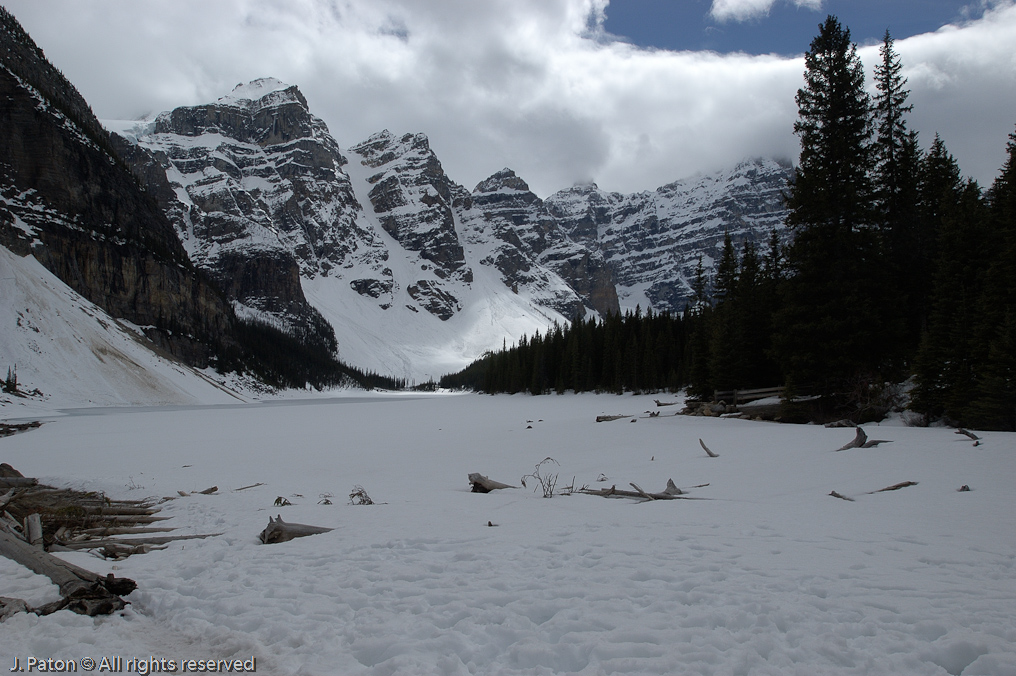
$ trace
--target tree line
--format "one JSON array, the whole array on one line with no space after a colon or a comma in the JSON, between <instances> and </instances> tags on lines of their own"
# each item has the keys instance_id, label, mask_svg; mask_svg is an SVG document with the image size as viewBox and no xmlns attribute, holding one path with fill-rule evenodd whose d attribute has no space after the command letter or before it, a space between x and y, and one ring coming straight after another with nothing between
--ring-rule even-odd
<instances>
[{"instance_id":1,"label":"tree line","mask_svg":"<svg viewBox=\"0 0 1016 676\"><path fill-rule=\"evenodd\" d=\"M727 236L711 280L699 264L688 307L680 316L637 311L593 321L579 319L483 357L462 372L442 379L442 387L467 387L487 392L638 391L686 388L704 398L715 390L786 385L788 395L818 395L825 413L878 417L901 382L912 383L910 408L928 417L970 426L1016 430L1016 134L1010 134L1004 167L988 191L964 176L938 134L924 152L906 120L912 109L900 58L886 30L874 74L874 96L866 92L864 71L848 29L829 15L805 56L805 83L796 96L799 114L794 129L801 145L799 164L785 195L790 243L783 246L774 231L763 248L749 239L738 249Z\"/></svg>"}]
</instances>

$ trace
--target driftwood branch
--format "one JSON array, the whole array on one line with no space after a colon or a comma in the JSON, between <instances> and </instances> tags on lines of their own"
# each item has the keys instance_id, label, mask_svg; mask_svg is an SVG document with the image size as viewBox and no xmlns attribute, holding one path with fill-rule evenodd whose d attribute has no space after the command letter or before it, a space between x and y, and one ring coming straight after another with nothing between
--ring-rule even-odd
<instances>
[{"instance_id":1,"label":"driftwood branch","mask_svg":"<svg viewBox=\"0 0 1016 676\"><path fill-rule=\"evenodd\" d=\"M850 501L855 501L854 498L848 497L841 494L834 490L835 491L831 491L829 495L843 500Z\"/></svg>"},{"instance_id":2,"label":"driftwood branch","mask_svg":"<svg viewBox=\"0 0 1016 676\"><path fill-rule=\"evenodd\" d=\"M878 490L869 492L869 494L873 494L881 492L893 491L901 489L906 487L913 486L918 484L918 482L910 481L907 481L899 483Z\"/></svg>"},{"instance_id":3,"label":"driftwood branch","mask_svg":"<svg viewBox=\"0 0 1016 676\"><path fill-rule=\"evenodd\" d=\"M892 443L892 440L869 440L866 434L862 428L857 427L855 437L852 441L838 449L836 449L837 452L854 448L871 448L876 447L880 444L885 443Z\"/></svg>"},{"instance_id":4,"label":"driftwood branch","mask_svg":"<svg viewBox=\"0 0 1016 676\"><path fill-rule=\"evenodd\" d=\"M837 452L854 448L860 448L867 440L867 436L863 429L857 426L856 430L855 437L852 441L837 449Z\"/></svg>"},{"instance_id":5,"label":"driftwood branch","mask_svg":"<svg viewBox=\"0 0 1016 676\"><path fill-rule=\"evenodd\" d=\"M268 544L285 542L296 538L329 532L335 529L308 525L284 522L279 514L275 520L269 519L269 525L260 533L259 538L262 543Z\"/></svg>"},{"instance_id":6,"label":"driftwood branch","mask_svg":"<svg viewBox=\"0 0 1016 676\"><path fill-rule=\"evenodd\" d=\"M68 550L99 549L110 546L119 547L125 547L144 548L144 546L161 545L180 540L201 539L222 535L222 533L200 534L172 536L162 536L120 539L116 538L88 539L79 541L57 542L58 546ZM136 531L128 531L132 533Z\"/></svg>"},{"instance_id":7,"label":"driftwood branch","mask_svg":"<svg viewBox=\"0 0 1016 676\"><path fill-rule=\"evenodd\" d=\"M642 489L637 484L631 483L630 485L635 489L634 491L620 490L614 485L609 488L596 490L585 488L575 491L581 493L603 497L632 498L639 499L646 501L681 499L702 499L689 497L669 479L666 487L663 492L655 493L648 493Z\"/></svg>"},{"instance_id":8,"label":"driftwood branch","mask_svg":"<svg viewBox=\"0 0 1016 676\"><path fill-rule=\"evenodd\" d=\"M699 442L701 446L705 451L709 457L715 458L719 456L708 448L700 437Z\"/></svg>"}]
</instances>

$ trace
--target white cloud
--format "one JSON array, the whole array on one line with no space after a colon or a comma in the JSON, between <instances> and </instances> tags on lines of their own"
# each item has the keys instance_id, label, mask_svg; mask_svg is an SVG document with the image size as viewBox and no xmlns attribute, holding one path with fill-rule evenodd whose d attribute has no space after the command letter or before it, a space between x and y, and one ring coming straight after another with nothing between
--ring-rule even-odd
<instances>
[{"instance_id":1,"label":"white cloud","mask_svg":"<svg viewBox=\"0 0 1016 676\"><path fill-rule=\"evenodd\" d=\"M709 13L715 19L722 22L729 21L745 21L758 18L767 15L776 0L713 0ZM816 10L821 9L822 0L789 0L790 3L798 7L803 7Z\"/></svg>"},{"instance_id":2,"label":"white cloud","mask_svg":"<svg viewBox=\"0 0 1016 676\"><path fill-rule=\"evenodd\" d=\"M451 178L470 187L506 165L514 169L542 196L582 180L596 180L603 188L625 191L647 190L690 174L728 166L748 156L797 157L794 93L802 85L803 60L778 57L646 50L608 40L601 30L606 0L153 0L6 0L5 5L104 118L122 118L210 101L229 92L235 84L268 75L299 86L344 148L386 127L396 133L425 131ZM976 21L896 43L908 72L915 110L911 121L926 143L937 129L966 172L989 182L1000 166L1006 137L1016 122L1016 65L1011 47L1016 40L1016 11L1011 2L997 6ZM878 49L863 49L862 57L873 66Z\"/></svg>"}]
</instances>

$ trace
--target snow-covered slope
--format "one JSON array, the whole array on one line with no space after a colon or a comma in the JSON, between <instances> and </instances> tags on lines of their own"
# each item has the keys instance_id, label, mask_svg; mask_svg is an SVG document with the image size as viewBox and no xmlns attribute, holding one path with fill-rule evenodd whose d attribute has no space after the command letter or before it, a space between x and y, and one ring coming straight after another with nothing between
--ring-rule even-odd
<instances>
[{"instance_id":1,"label":"snow-covered slope","mask_svg":"<svg viewBox=\"0 0 1016 676\"><path fill-rule=\"evenodd\" d=\"M245 400L243 396L217 383L209 376L153 351L154 346L140 332L113 318L69 288L30 256L22 258L0 246L0 284L3 300L0 307L0 378L6 377L8 367L16 372L20 395L0 393L0 412L4 418L38 415L40 411L71 407L216 403L236 403Z\"/></svg>"}]
</instances>

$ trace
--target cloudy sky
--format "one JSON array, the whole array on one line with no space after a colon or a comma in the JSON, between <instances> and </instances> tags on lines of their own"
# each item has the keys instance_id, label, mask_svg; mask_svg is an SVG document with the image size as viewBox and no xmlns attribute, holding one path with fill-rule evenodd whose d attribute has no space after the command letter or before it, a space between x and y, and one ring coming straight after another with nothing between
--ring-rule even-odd
<instances>
[{"instance_id":1,"label":"cloudy sky","mask_svg":"<svg viewBox=\"0 0 1016 676\"><path fill-rule=\"evenodd\" d=\"M380 130L426 133L452 179L470 188L504 166L514 168L541 197L580 181L594 180L605 189L627 192L649 189L698 172L724 168L752 155L797 158L795 91L802 85L803 54L827 13L836 14L849 29L869 70L878 58L877 42L887 27L897 39L915 108L909 120L926 148L937 131L966 174L989 186L1004 161L1006 137L1016 128L1016 4L1009 0L368 0L1 0L104 119L131 119L179 106L209 102L228 93L236 84L269 75L298 86L344 148Z\"/></svg>"}]
</instances>

